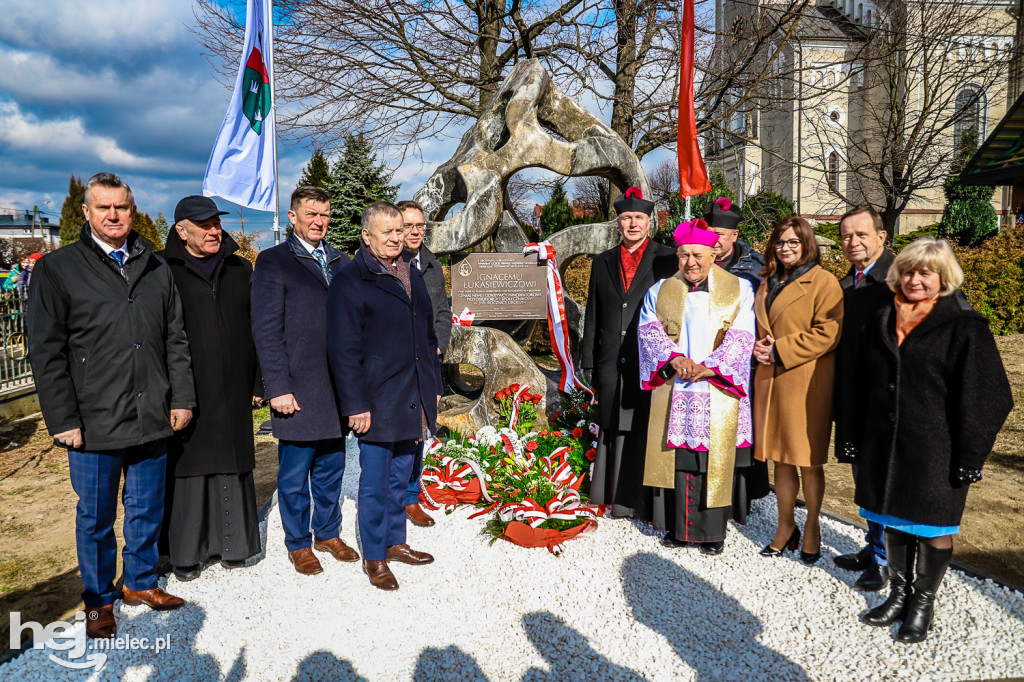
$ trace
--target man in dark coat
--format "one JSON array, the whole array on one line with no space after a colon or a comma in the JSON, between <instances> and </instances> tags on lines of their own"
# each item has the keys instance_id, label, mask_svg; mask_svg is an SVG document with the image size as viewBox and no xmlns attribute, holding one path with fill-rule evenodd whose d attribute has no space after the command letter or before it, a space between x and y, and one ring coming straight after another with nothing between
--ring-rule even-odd
<instances>
[{"instance_id":1,"label":"man in dark coat","mask_svg":"<svg viewBox=\"0 0 1024 682\"><path fill-rule=\"evenodd\" d=\"M738 226L743 217L741 208L726 197L721 197L706 207L703 217L710 230L718 234L719 238L715 248L715 264L734 275L748 280L756 293L761 281L761 272L764 266L763 255L753 250L746 242L739 240L739 231Z\"/></svg>"},{"instance_id":2,"label":"man in dark coat","mask_svg":"<svg viewBox=\"0 0 1024 682\"><path fill-rule=\"evenodd\" d=\"M261 550L253 472L255 466L251 399L264 393L250 324L250 281L253 266L235 253L239 245L221 229L221 212L211 198L191 195L178 202L162 256L170 266L182 304L197 393L197 406L193 421L169 443L166 520L165 524L170 558L176 577L182 581L198 578L203 563L216 556L226 568L238 567Z\"/></svg>"},{"instance_id":3,"label":"man in dark coat","mask_svg":"<svg viewBox=\"0 0 1024 682\"><path fill-rule=\"evenodd\" d=\"M358 496L358 526L364 558L363 567L372 585L383 590L396 590L399 584L388 567L388 561L417 565L433 562L433 556L411 549L406 542L406 517L405 498L414 461L425 439L435 430L437 407L441 394L440 363L429 294L421 273L402 260L404 226L401 212L391 203L377 202L366 208L362 216L363 242L353 261L344 266L328 299L328 353L342 412L348 419L348 424L359 436L361 473Z\"/></svg>"},{"instance_id":4,"label":"man in dark coat","mask_svg":"<svg viewBox=\"0 0 1024 682\"><path fill-rule=\"evenodd\" d=\"M121 476L124 472L124 603L133 605L144 603L157 610L177 608L185 602L158 587L158 544L163 515L167 438L189 424L195 400L191 363L179 300L168 265L152 253L152 244L131 230L136 210L131 189L112 173L99 173L85 183L84 224L79 240L42 258L35 268L28 312L29 351L42 413L56 444L68 447L70 481L79 497L76 518L76 540L86 614L86 631L89 637L111 637L117 630L112 605L118 594L115 587L117 546L114 529Z\"/></svg>"},{"instance_id":5,"label":"man in dark coat","mask_svg":"<svg viewBox=\"0 0 1024 682\"><path fill-rule=\"evenodd\" d=\"M725 196L706 206L703 216L709 230L719 235L715 249L715 264L736 276L749 281L756 295L762 279L761 273L764 266L763 256L739 239L739 224L743 219L742 209ZM750 466L738 466L735 471L733 501L744 501L733 505L733 519L745 525L752 500L765 497L770 491L767 463L752 457ZM752 380L748 389L752 395L753 385ZM752 364L758 364L752 359Z\"/></svg>"},{"instance_id":6,"label":"man in dark coat","mask_svg":"<svg viewBox=\"0 0 1024 682\"><path fill-rule=\"evenodd\" d=\"M655 282L674 275L678 268L678 260L672 247L653 241L650 236L654 203L643 199L639 188L630 188L614 203L622 244L596 256L592 262L581 352L581 369L590 373L597 400L596 421L600 428L597 453L593 470L590 497L595 504L609 505L612 516L633 516L651 520L653 489L643 487L643 480L650 399L650 392L641 389L637 332L639 312L647 291Z\"/></svg>"},{"instance_id":7,"label":"man in dark coat","mask_svg":"<svg viewBox=\"0 0 1024 682\"><path fill-rule=\"evenodd\" d=\"M330 217L330 200L325 190L302 185L293 192L288 216L294 229L286 242L259 253L252 278L251 303L253 336L264 378L265 396L271 400L273 435L279 439L278 501L290 560L301 575L321 573L322 568L312 549L330 554L340 561L356 562L360 555L340 539L341 512L340 501L345 464L344 432L327 363L327 335L326 310L329 287L347 259L324 241ZM315 506L310 513L310 495Z\"/></svg>"},{"instance_id":8,"label":"man in dark coat","mask_svg":"<svg viewBox=\"0 0 1024 682\"><path fill-rule=\"evenodd\" d=\"M895 256L885 247L886 235L880 214L869 206L859 206L846 213L840 221L841 249L852 267L840 281L844 291L844 307L843 328L836 356L836 384L834 392L835 443L837 459L842 462L849 462L845 449L850 442L849 430L859 428L867 408L855 399L857 384L864 380L863 370L857 362L858 349L865 341L865 329L872 298L890 293L885 279ZM865 537L866 545L859 552L838 556L833 560L841 569L863 572L853 587L866 591L880 591L888 584L883 525L868 520L868 530ZM856 480L857 474L855 464L852 474Z\"/></svg>"},{"instance_id":9,"label":"man in dark coat","mask_svg":"<svg viewBox=\"0 0 1024 682\"><path fill-rule=\"evenodd\" d=\"M422 207L417 201L405 200L395 205L402 213L405 232L403 258L409 265L422 273L430 298L433 311L433 322L438 344L438 355L442 358L448 347L452 331L452 314L442 266L434 255L423 243L425 225ZM422 449L416 457L408 490L405 498L407 517L414 525L425 527L434 526L434 520L423 510L418 501L422 468Z\"/></svg>"}]
</instances>

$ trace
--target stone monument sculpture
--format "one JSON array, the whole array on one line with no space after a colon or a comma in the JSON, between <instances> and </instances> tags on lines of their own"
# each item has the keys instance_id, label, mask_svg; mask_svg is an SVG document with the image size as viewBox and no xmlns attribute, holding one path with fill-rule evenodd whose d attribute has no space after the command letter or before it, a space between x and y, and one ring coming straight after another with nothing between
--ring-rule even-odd
<instances>
[{"instance_id":1,"label":"stone monument sculpture","mask_svg":"<svg viewBox=\"0 0 1024 682\"><path fill-rule=\"evenodd\" d=\"M649 197L649 184L639 160L620 135L558 89L537 59L517 63L488 104L477 122L465 133L453 157L437 169L414 197L424 208L427 246L438 255L463 251L490 241L498 252L519 252L531 240L532 228L523 225L508 204L506 185L514 173L537 166L565 176L600 176L608 179L619 193L631 186L638 186ZM447 375L458 394L443 397L438 423L463 433L473 433L478 428L494 421L492 395L512 383L531 384L533 392L544 395L537 424L543 424L546 404L557 402L557 380L546 376L521 346L531 335L536 322L510 322L482 326L456 326L444 362ZM614 246L620 240L615 221L569 227L548 237L562 271L580 255L594 255ZM459 374L460 364L476 365L485 375L480 396L467 398L468 387ZM582 332L582 309L566 295L568 325L578 340ZM465 204L457 214L447 217L450 208Z\"/></svg>"}]
</instances>

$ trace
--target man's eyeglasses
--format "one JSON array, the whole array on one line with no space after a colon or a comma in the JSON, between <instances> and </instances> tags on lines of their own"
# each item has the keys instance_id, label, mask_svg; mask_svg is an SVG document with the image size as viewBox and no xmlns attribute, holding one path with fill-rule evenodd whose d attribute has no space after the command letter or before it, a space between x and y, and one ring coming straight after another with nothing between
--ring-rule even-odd
<instances>
[{"instance_id":1,"label":"man's eyeglasses","mask_svg":"<svg viewBox=\"0 0 1024 682\"><path fill-rule=\"evenodd\" d=\"M425 227L425 223L404 223L404 228L407 230L423 229Z\"/></svg>"},{"instance_id":2,"label":"man's eyeglasses","mask_svg":"<svg viewBox=\"0 0 1024 682\"><path fill-rule=\"evenodd\" d=\"M791 240L780 241L776 242L775 249L780 251L787 247L791 250L797 250L801 245L801 241L798 239L789 239Z\"/></svg>"}]
</instances>

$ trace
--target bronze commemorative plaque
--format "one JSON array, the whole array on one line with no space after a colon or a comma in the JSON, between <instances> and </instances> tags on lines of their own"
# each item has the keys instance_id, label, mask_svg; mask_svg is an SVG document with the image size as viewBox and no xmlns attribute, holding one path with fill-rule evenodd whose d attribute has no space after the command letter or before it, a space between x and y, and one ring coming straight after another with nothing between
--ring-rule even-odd
<instances>
[{"instance_id":1,"label":"bronze commemorative plaque","mask_svg":"<svg viewBox=\"0 0 1024 682\"><path fill-rule=\"evenodd\" d=\"M454 255L451 271L452 310L457 316L466 308L474 314L476 320L507 320L544 319L547 315L547 291L546 266L535 254L507 253L470 253L460 260Z\"/></svg>"}]
</instances>

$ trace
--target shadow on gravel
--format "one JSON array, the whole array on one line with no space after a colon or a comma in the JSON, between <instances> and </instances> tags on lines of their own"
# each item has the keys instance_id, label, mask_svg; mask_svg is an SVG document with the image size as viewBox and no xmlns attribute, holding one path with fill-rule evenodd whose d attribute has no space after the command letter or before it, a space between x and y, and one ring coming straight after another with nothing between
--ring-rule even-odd
<instances>
[{"instance_id":1,"label":"shadow on gravel","mask_svg":"<svg viewBox=\"0 0 1024 682\"><path fill-rule=\"evenodd\" d=\"M862 573L858 571L848 571L838 568L834 563L835 557L845 554L857 552L863 547L863 533L859 532L853 540L844 535L831 531L825 523L826 518L822 516L821 558L814 564L806 567L801 563L798 550L794 552L787 551L782 557L764 558L766 569L771 562L792 561L809 571L824 571L833 578L849 587L851 593L864 599L866 607L874 607L888 595L887 589L881 593L861 592L852 587ZM737 549L738 542L727 540L726 552L745 551L756 552L771 540L774 533L775 506L775 495L770 495L763 500L755 501L756 507L749 517L746 526L730 521L728 534L733 537L737 533L750 540L754 544L754 549ZM795 514L797 525L802 531L806 520L806 509L797 507ZM764 515L771 515L771 531L764 530L764 519ZM768 511L767 505L770 501L772 508ZM881 600L876 596L882 595Z\"/></svg>"},{"instance_id":2,"label":"shadow on gravel","mask_svg":"<svg viewBox=\"0 0 1024 682\"><path fill-rule=\"evenodd\" d=\"M730 596L722 593L699 577L671 562L654 554L638 553L626 559L622 566L621 577L625 594L636 620L663 635L681 659L696 672L697 680L722 680L761 679L810 680L805 671L782 654L757 642L755 637L763 631L760 621Z\"/></svg>"},{"instance_id":3,"label":"shadow on gravel","mask_svg":"<svg viewBox=\"0 0 1024 682\"><path fill-rule=\"evenodd\" d=\"M610 679L629 681L645 680L633 671L614 664L592 648L587 638L569 626L559 617L549 612L533 612L523 616L523 625L528 638L547 663L550 670L531 668L524 675L523 682L534 682L548 680L555 682L578 680L582 682Z\"/></svg>"},{"instance_id":4,"label":"shadow on gravel","mask_svg":"<svg viewBox=\"0 0 1024 682\"><path fill-rule=\"evenodd\" d=\"M348 681L352 680L365 682L366 678L359 675L349 661L337 657L330 651L318 650L305 657L299 664L296 675L292 678L292 682L299 682L329 680Z\"/></svg>"},{"instance_id":5,"label":"shadow on gravel","mask_svg":"<svg viewBox=\"0 0 1024 682\"><path fill-rule=\"evenodd\" d=\"M425 681L442 680L456 682L468 681L477 682L486 682L487 678L473 657L455 646L449 646L443 649L439 649L431 647L422 650L413 673L413 681Z\"/></svg>"}]
</instances>

